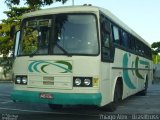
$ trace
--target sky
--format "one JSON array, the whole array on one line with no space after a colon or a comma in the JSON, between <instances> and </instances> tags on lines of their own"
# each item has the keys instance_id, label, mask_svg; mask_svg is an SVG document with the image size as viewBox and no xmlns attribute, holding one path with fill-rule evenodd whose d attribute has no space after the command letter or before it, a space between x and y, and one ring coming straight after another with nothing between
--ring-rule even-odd
<instances>
[{"instance_id":1,"label":"sky","mask_svg":"<svg viewBox=\"0 0 160 120\"><path fill-rule=\"evenodd\" d=\"M94 6L102 7L107 9L111 12L126 24L132 29L149 43L152 44L153 42L157 42L160 41L160 0L74 0L74 1L74 5L82 5L86 3L88 4L92 4ZM0 0L0 6L1 4L0 11L0 20L7 18L3 12L4 11L9 10L4 2L6 0ZM67 6L72 5L72 2L73 0L68 0L68 2L67 3L63 5L62 3L55 3L49 6L45 6L44 9L47 8L62 6ZM23 6L23 4L20 5ZM24 0L20 0L22 1Z\"/></svg>"}]
</instances>

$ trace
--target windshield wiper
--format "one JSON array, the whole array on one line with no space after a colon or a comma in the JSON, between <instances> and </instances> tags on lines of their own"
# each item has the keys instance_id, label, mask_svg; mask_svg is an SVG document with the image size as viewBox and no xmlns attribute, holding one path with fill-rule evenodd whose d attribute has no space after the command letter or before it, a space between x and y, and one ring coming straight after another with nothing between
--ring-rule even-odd
<instances>
[{"instance_id":1,"label":"windshield wiper","mask_svg":"<svg viewBox=\"0 0 160 120\"><path fill-rule=\"evenodd\" d=\"M72 55L70 54L62 47L57 43L56 46L64 52L64 54L68 56L68 57L72 57Z\"/></svg>"}]
</instances>

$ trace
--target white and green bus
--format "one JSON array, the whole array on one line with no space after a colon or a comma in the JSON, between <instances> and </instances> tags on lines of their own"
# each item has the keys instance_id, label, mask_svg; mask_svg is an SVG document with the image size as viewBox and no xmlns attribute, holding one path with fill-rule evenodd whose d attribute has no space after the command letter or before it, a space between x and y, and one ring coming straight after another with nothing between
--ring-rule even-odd
<instances>
[{"instance_id":1,"label":"white and green bus","mask_svg":"<svg viewBox=\"0 0 160 120\"><path fill-rule=\"evenodd\" d=\"M17 32L14 53L15 59L13 68L14 89L10 97L15 101L43 103L47 104L52 108L59 108L65 105L93 105L101 107L110 111L114 111L116 109L118 102L134 94L139 93L142 95L146 94L148 85L152 82L152 66L150 45L131 29L106 9L92 6L70 6L68 7L59 7L31 12L24 15L21 24L20 31Z\"/></svg>"}]
</instances>

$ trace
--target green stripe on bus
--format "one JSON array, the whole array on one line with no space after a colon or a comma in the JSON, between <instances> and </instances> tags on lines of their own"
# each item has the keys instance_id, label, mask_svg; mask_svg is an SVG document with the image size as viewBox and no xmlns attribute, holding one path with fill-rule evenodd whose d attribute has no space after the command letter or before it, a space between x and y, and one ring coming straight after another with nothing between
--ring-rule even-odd
<instances>
[{"instance_id":1,"label":"green stripe on bus","mask_svg":"<svg viewBox=\"0 0 160 120\"><path fill-rule=\"evenodd\" d=\"M135 66L136 70L135 71L137 77L141 79L145 79L143 77L139 72L138 67L139 57L137 55L135 62Z\"/></svg>"},{"instance_id":2,"label":"green stripe on bus","mask_svg":"<svg viewBox=\"0 0 160 120\"><path fill-rule=\"evenodd\" d=\"M127 69L123 69L123 76L125 84L131 89L136 89L135 85L133 84L129 76L128 70ZM124 54L123 59L123 68L128 68L128 54L126 54L128 53Z\"/></svg>"},{"instance_id":3,"label":"green stripe on bus","mask_svg":"<svg viewBox=\"0 0 160 120\"><path fill-rule=\"evenodd\" d=\"M101 94L99 93L53 93L51 92L46 94L51 94L53 97L53 99L48 99L40 98L40 92L28 91L26 91L14 90L11 95L11 99L16 101L29 102L35 102L51 104L55 104L70 105L80 105L78 104L85 105L96 105L100 106L100 105L102 98Z\"/></svg>"},{"instance_id":4,"label":"green stripe on bus","mask_svg":"<svg viewBox=\"0 0 160 120\"><path fill-rule=\"evenodd\" d=\"M52 62L48 61L38 60L34 60L29 64L28 68L29 72L38 72L38 73L42 72L43 73L48 73L44 70L45 68L46 67L50 65L51 66L55 66L62 69L63 71L60 73L72 73L72 67L71 63L70 63L66 61L50 61ZM66 67L64 67L65 64ZM41 69L38 69L39 68Z\"/></svg>"}]
</instances>

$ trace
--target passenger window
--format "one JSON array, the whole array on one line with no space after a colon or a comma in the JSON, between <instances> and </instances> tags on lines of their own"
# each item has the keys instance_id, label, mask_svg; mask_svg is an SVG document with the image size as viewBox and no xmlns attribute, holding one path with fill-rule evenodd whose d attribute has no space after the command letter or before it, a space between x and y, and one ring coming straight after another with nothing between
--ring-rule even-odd
<instances>
[{"instance_id":1,"label":"passenger window","mask_svg":"<svg viewBox=\"0 0 160 120\"><path fill-rule=\"evenodd\" d=\"M101 28L101 32L102 42L103 46L109 48L110 37L110 33L108 29L111 28L110 27L110 26L106 24L110 24L106 22L108 21L104 21L102 24ZM108 28L108 27L109 27L109 28Z\"/></svg>"},{"instance_id":2,"label":"passenger window","mask_svg":"<svg viewBox=\"0 0 160 120\"><path fill-rule=\"evenodd\" d=\"M109 33L106 33L104 37L103 36L103 41L104 47L108 47L109 49L109 45L110 37Z\"/></svg>"},{"instance_id":3,"label":"passenger window","mask_svg":"<svg viewBox=\"0 0 160 120\"><path fill-rule=\"evenodd\" d=\"M129 42L128 38L128 34L124 31L121 32L122 38L122 46L126 47L127 49L128 47L128 40Z\"/></svg>"},{"instance_id":4,"label":"passenger window","mask_svg":"<svg viewBox=\"0 0 160 120\"><path fill-rule=\"evenodd\" d=\"M119 31L118 27L114 26L113 27L113 34L114 42L118 44L120 44L120 40Z\"/></svg>"},{"instance_id":5,"label":"passenger window","mask_svg":"<svg viewBox=\"0 0 160 120\"><path fill-rule=\"evenodd\" d=\"M102 52L102 61L109 61L110 59L110 43L111 39L110 35L111 31L110 21L108 20L103 16L101 16L101 40L102 48L101 46Z\"/></svg>"},{"instance_id":6,"label":"passenger window","mask_svg":"<svg viewBox=\"0 0 160 120\"><path fill-rule=\"evenodd\" d=\"M110 48L109 50L110 46L110 34L106 32L104 36L102 38L102 52L104 55L105 56L108 58L110 58Z\"/></svg>"},{"instance_id":7,"label":"passenger window","mask_svg":"<svg viewBox=\"0 0 160 120\"><path fill-rule=\"evenodd\" d=\"M135 52L135 40L133 36L131 36L130 41L130 49L134 51L132 52Z\"/></svg>"}]
</instances>

